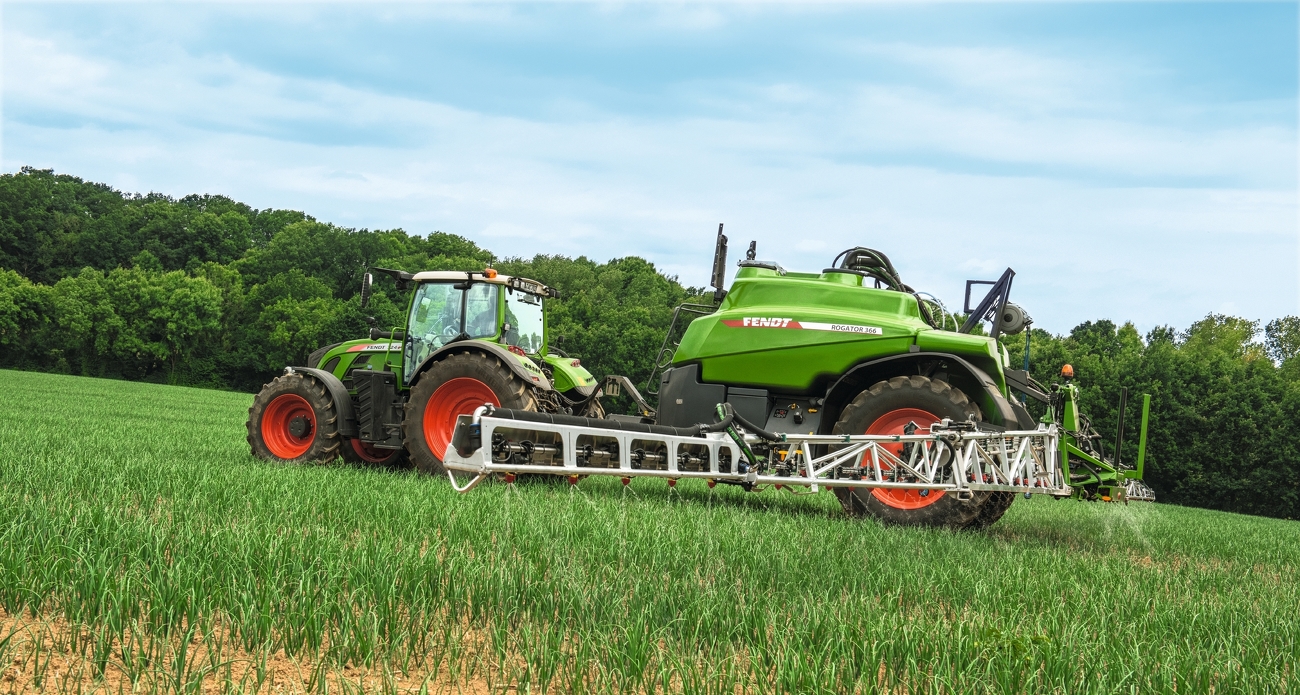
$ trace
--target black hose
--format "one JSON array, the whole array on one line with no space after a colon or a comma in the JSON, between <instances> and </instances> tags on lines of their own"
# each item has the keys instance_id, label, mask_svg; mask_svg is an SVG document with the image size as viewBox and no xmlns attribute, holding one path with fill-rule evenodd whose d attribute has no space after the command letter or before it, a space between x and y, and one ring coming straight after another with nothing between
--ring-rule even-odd
<instances>
[{"instance_id":1,"label":"black hose","mask_svg":"<svg viewBox=\"0 0 1300 695\"><path fill-rule=\"evenodd\" d=\"M698 424L688 427L674 427L589 418L579 416L497 408L490 408L485 414L497 418L559 425L587 427L643 433L688 437L693 437L705 433L724 431L734 423L740 424L744 429L766 440L775 442L781 441L780 436L768 432L752 424L739 415L730 403L722 403L727 416L712 424Z\"/></svg>"},{"instance_id":2,"label":"black hose","mask_svg":"<svg viewBox=\"0 0 1300 695\"><path fill-rule=\"evenodd\" d=\"M578 416L498 408L492 408L484 414L497 418L557 425L587 427L640 433L690 437L697 436L702 426L698 425L684 428L602 419L589 418Z\"/></svg>"},{"instance_id":3,"label":"black hose","mask_svg":"<svg viewBox=\"0 0 1300 695\"><path fill-rule=\"evenodd\" d=\"M933 328L942 329L942 326L937 325L924 300L917 293L913 293L913 295L917 300L920 313L924 321Z\"/></svg>"},{"instance_id":4,"label":"black hose","mask_svg":"<svg viewBox=\"0 0 1300 695\"><path fill-rule=\"evenodd\" d=\"M742 426L746 430L758 437L767 441L774 442L782 441L781 436L767 431L751 423L738 413L732 412L734 420Z\"/></svg>"},{"instance_id":5,"label":"black hose","mask_svg":"<svg viewBox=\"0 0 1300 695\"><path fill-rule=\"evenodd\" d=\"M722 403L721 406L727 414L723 419L712 424L707 425L703 424L698 424L694 426L698 428L699 433L708 433L722 431L730 427L733 421L739 418L739 415L735 413L733 406L729 403Z\"/></svg>"}]
</instances>

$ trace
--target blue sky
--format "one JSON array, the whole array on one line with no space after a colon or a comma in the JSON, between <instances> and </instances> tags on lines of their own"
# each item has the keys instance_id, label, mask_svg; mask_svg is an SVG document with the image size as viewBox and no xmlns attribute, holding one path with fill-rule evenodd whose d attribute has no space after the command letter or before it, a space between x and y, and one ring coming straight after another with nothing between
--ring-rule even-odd
<instances>
[{"instance_id":1,"label":"blue sky","mask_svg":"<svg viewBox=\"0 0 1300 695\"><path fill-rule=\"evenodd\" d=\"M1008 265L1018 272L1013 293L1043 327L1060 333L1088 319L1132 320L1144 331L1162 323L1183 327L1213 311L1261 319L1300 313L1300 247L1297 200L1297 7L1294 3L710 4L324 4L8 3L3 6L3 171L32 165L111 184L126 191L225 194L258 207L294 208L345 226L459 233L504 256L551 252L605 259L639 254L691 285L705 285L716 224L725 221L735 257L754 238L761 255L796 270L820 270L841 249L861 244L886 251L909 283L960 306L965 279L993 279Z\"/></svg>"}]
</instances>

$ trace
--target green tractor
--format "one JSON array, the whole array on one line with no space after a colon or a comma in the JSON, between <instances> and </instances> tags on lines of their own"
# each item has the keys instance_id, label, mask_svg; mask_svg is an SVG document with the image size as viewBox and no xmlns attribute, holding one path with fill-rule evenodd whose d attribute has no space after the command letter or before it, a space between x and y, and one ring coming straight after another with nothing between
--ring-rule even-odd
<instances>
[{"instance_id":1,"label":"green tractor","mask_svg":"<svg viewBox=\"0 0 1300 695\"><path fill-rule=\"evenodd\" d=\"M382 331L372 325L369 340L355 340L324 347L311 354L305 367L291 367L261 390L249 411L248 439L254 455L277 462L327 461L339 456L351 462L390 465L410 463L423 472L443 473L442 460L458 416L486 403L501 408L603 417L596 380L580 363L549 344L543 304L558 293L536 281L502 275L491 269L479 272L438 271L417 273L375 268L395 279L398 291L410 292L405 330ZM361 306L368 304L374 275L368 272L362 280Z\"/></svg>"}]
</instances>

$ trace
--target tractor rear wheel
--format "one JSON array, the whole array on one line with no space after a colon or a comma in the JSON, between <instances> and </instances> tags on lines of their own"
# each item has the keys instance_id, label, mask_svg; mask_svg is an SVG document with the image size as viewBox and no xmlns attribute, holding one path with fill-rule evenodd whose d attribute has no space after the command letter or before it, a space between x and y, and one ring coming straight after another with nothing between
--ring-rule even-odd
<instances>
[{"instance_id":1,"label":"tractor rear wheel","mask_svg":"<svg viewBox=\"0 0 1300 695\"><path fill-rule=\"evenodd\" d=\"M842 412L833 430L834 434L904 434L912 426L923 431L946 417L956 421L981 420L980 412L964 393L945 382L921 376L899 376L876 384L860 393ZM989 499L990 493L975 492L970 500L960 500L956 495L938 491L879 488L836 488L835 492L846 512L855 516L870 516L889 524L965 529L978 523L982 508ZM885 446L900 457L904 444Z\"/></svg>"},{"instance_id":2,"label":"tractor rear wheel","mask_svg":"<svg viewBox=\"0 0 1300 695\"><path fill-rule=\"evenodd\" d=\"M353 438L345 440L340 449L340 454L345 461L351 463L370 466L394 468L402 468L409 462L404 449L397 450L380 448L362 440Z\"/></svg>"},{"instance_id":3,"label":"tractor rear wheel","mask_svg":"<svg viewBox=\"0 0 1300 695\"><path fill-rule=\"evenodd\" d=\"M314 378L300 373L290 373L279 377L264 386L255 398L246 424L247 436L253 455L266 460L279 462L330 461L338 455L341 443L336 407L325 386Z\"/></svg>"},{"instance_id":4,"label":"tractor rear wheel","mask_svg":"<svg viewBox=\"0 0 1300 695\"><path fill-rule=\"evenodd\" d=\"M473 413L475 409L487 403L497 407L522 410L537 410L537 403L529 387L508 368L494 357L475 351L454 354L437 363L421 376L411 390L410 397L406 404L403 425L405 447L418 471L431 474L442 474L446 471L442 462L459 415Z\"/></svg>"}]
</instances>

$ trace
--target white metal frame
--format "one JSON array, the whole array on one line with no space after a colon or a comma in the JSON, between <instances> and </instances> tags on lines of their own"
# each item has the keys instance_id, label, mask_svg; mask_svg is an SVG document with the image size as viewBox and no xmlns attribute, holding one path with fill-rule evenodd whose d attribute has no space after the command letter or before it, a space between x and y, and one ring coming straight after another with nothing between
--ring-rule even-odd
<instances>
[{"instance_id":1,"label":"white metal frame","mask_svg":"<svg viewBox=\"0 0 1300 695\"><path fill-rule=\"evenodd\" d=\"M493 474L541 473L563 475L605 475L623 477L694 478L762 485L802 486L812 489L842 487L943 490L963 494L973 491L998 491L1068 496L1072 491L1059 464L1059 431L1055 425L1039 425L1038 429L1000 432L945 430L907 435L782 435L797 470L787 475L759 474L752 469L737 473L737 462L745 462L739 447L723 432L687 437L503 419L488 416L481 407L472 416L481 428L482 446L468 458L462 457L450 445L443 460L456 491L466 492ZM541 465L492 460L492 438L498 429L542 433L557 436L563 448L559 465ZM576 442L583 435L613 439L618 442L618 468L578 466ZM633 469L631 444L635 439L661 443L669 451L667 470ZM685 445L707 446L710 461L706 471L678 471L677 452ZM900 443L918 443L905 461L885 447ZM719 454L730 453L730 472L719 471ZM855 461L851 477L835 477L844 465ZM471 474L473 479L461 486L452 472ZM812 446L828 445L829 453L814 458ZM905 473L906 480L895 480L894 470ZM747 444L759 444L759 439L746 435Z\"/></svg>"}]
</instances>

